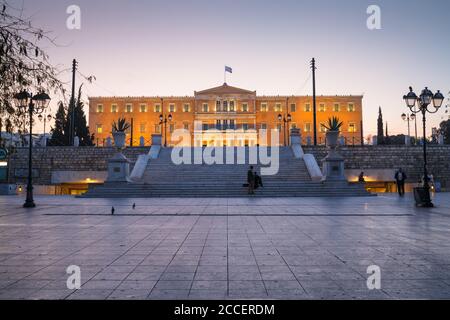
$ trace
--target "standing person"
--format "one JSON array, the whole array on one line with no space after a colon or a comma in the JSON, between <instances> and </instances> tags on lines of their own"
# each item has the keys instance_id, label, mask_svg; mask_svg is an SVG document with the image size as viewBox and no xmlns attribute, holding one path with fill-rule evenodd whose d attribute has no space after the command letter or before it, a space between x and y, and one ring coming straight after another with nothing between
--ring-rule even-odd
<instances>
[{"instance_id":1,"label":"standing person","mask_svg":"<svg viewBox=\"0 0 450 320\"><path fill-rule=\"evenodd\" d=\"M259 187L263 187L262 179L260 175L255 171L254 175L255 183L255 189L257 189Z\"/></svg>"},{"instance_id":2,"label":"standing person","mask_svg":"<svg viewBox=\"0 0 450 320\"><path fill-rule=\"evenodd\" d=\"M255 178L255 176L253 170L253 166L250 166L250 167L247 173L248 192L248 194L254 194Z\"/></svg>"},{"instance_id":3,"label":"standing person","mask_svg":"<svg viewBox=\"0 0 450 320\"><path fill-rule=\"evenodd\" d=\"M364 183L365 182L364 173L365 172L361 172L358 178L358 180L360 183Z\"/></svg>"},{"instance_id":4,"label":"standing person","mask_svg":"<svg viewBox=\"0 0 450 320\"><path fill-rule=\"evenodd\" d=\"M395 178L399 195L402 196L405 194L404 187L405 181L407 178L406 174L403 172L402 168L399 168L397 172L395 174Z\"/></svg>"}]
</instances>

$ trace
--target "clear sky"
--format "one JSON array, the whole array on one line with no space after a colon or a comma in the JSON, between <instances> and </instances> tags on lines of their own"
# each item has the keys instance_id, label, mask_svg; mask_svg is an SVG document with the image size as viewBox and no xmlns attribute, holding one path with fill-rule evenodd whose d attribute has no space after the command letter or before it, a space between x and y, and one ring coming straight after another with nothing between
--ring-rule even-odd
<instances>
[{"instance_id":1,"label":"clear sky","mask_svg":"<svg viewBox=\"0 0 450 320\"><path fill-rule=\"evenodd\" d=\"M406 133L406 125L399 116L407 110L402 99L411 84L418 95L425 85L434 91L440 89L448 98L450 89L450 1L446 0L302 0L180 0L9 0L10 4L19 7L23 5L28 15L32 15L34 23L52 31L61 47L48 47L52 62L61 65L62 69L69 68L72 58L78 59L82 74L97 76L95 84L85 84L85 93L92 96L115 95L193 95L193 91L222 84L224 65L233 67L233 74L228 76L227 82L231 85L256 90L258 94L279 94L312 95L311 81L306 81L310 75L309 62L313 56L317 61L317 94L363 94L365 135L376 134L376 122L378 106L382 107L384 118L389 124L389 134ZM74 4L81 8L81 30L70 30L66 28L67 7ZM381 7L381 30L368 30L366 23L368 6L373 4ZM429 128L437 126L445 115L443 110L436 115L429 115ZM71 75L67 72L62 75L67 82ZM56 101L52 101L52 109L56 110Z\"/></svg>"}]
</instances>

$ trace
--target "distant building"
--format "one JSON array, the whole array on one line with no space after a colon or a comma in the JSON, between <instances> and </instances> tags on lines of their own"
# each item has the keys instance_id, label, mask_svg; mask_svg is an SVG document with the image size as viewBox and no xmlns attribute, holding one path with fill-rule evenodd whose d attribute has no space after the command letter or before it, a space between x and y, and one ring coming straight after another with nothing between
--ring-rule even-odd
<instances>
[{"instance_id":1,"label":"distant building","mask_svg":"<svg viewBox=\"0 0 450 320\"><path fill-rule=\"evenodd\" d=\"M313 102L311 96L257 96L256 92L230 86L225 83L223 85L209 89L194 92L194 96L178 97L89 97L89 126L95 135L95 142L99 145L104 145L107 138L111 136L111 123L120 117L124 117L130 122L133 118L133 144L138 146L141 135L145 138L146 145L150 144L152 134L164 134L164 128L160 123L160 115L172 115L172 121L167 124L167 142L172 145L170 137L175 129L187 129L193 140L194 130L201 130L204 134L201 145L211 145L213 141L206 131L212 128L224 132L228 129L234 129L244 133L252 129L261 130L267 129L268 135L268 144L271 144L270 131L274 129L279 131L279 143L283 144L284 136L283 122L278 121L278 114L285 116L289 114L293 117L288 127L300 129L304 142L308 136L313 138ZM362 95L335 96L318 96L316 100L317 120L317 141L322 145L325 141L325 125L329 117L336 116L343 122L342 134L350 143L356 139L359 144L362 136ZM195 121L201 121L202 128L194 128ZM234 145L247 144L246 140L238 142L230 142ZM128 144L131 137L131 129L127 133ZM223 141L222 145L227 145L227 141Z\"/></svg>"}]
</instances>

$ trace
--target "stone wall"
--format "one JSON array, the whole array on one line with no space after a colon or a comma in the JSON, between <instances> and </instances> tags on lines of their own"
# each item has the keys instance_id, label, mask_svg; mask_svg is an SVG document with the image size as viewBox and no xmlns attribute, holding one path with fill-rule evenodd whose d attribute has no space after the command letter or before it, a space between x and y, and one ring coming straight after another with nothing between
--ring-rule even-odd
<instances>
[{"instance_id":1,"label":"stone wall","mask_svg":"<svg viewBox=\"0 0 450 320\"><path fill-rule=\"evenodd\" d=\"M35 184L51 184L51 171L107 171L107 160L115 154L115 148L81 147L48 147L46 148L34 148L33 153ZM345 159L345 168L355 170L384 169L395 169L401 166L406 172L411 182L419 180L423 171L423 158L422 147L390 146L348 146L339 148ZM450 187L450 145L429 145L428 152L429 172L433 175L436 181L440 181L444 187ZM21 148L11 157L9 174L11 183L24 183L26 175L21 178L14 175L19 171L26 174L28 165L28 149ZM124 153L133 163L139 155L148 153L150 147L134 147L125 149ZM304 152L313 154L321 166L321 160L326 154L326 148L322 146L304 146Z\"/></svg>"},{"instance_id":2,"label":"stone wall","mask_svg":"<svg viewBox=\"0 0 450 320\"><path fill-rule=\"evenodd\" d=\"M33 148L33 166L34 182L37 184L51 184L51 171L107 171L107 160L113 156L117 152L115 148L81 147L48 147L44 148ZM20 148L10 157L9 181L12 183L18 182L23 184L26 180L26 174L28 171L28 148ZM148 153L150 147L134 147L125 149L124 154L134 163L139 155Z\"/></svg>"},{"instance_id":3,"label":"stone wall","mask_svg":"<svg viewBox=\"0 0 450 320\"><path fill-rule=\"evenodd\" d=\"M423 173L423 150L421 146L351 146L339 147L339 152L345 157L345 169L361 170L362 171L370 169L396 169L401 166L406 173L410 182L415 182L419 180ZM450 187L450 145L429 145L427 150L428 166L429 173L433 175L435 181L440 181L443 187ZM326 155L326 146L303 146L304 152L313 154L316 158L320 166L322 160Z\"/></svg>"}]
</instances>

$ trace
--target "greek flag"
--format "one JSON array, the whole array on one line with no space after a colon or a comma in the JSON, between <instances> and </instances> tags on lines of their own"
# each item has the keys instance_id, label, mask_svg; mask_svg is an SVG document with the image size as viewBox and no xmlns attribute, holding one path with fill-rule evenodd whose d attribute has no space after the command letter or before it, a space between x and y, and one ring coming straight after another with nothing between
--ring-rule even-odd
<instances>
[{"instance_id":1,"label":"greek flag","mask_svg":"<svg viewBox=\"0 0 450 320\"><path fill-rule=\"evenodd\" d=\"M225 72L233 73L232 72L232 68L228 66L225 66Z\"/></svg>"}]
</instances>

